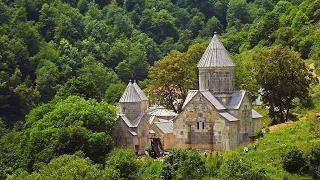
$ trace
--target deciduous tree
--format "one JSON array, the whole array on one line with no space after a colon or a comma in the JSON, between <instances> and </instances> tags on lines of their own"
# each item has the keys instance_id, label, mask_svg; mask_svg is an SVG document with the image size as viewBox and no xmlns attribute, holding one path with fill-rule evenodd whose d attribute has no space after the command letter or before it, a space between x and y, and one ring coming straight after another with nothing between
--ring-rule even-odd
<instances>
[{"instance_id":1,"label":"deciduous tree","mask_svg":"<svg viewBox=\"0 0 320 180\"><path fill-rule=\"evenodd\" d=\"M269 106L269 113L273 120L273 124L284 122L288 120L289 112L293 106L292 102L294 98L305 99L309 94L310 84L313 78L312 75L307 68L299 54L300 53L295 52L289 48L281 45L277 45L270 48L265 49L260 52L254 57L255 65L255 75L257 82L263 89L263 100L265 104Z\"/></svg>"}]
</instances>

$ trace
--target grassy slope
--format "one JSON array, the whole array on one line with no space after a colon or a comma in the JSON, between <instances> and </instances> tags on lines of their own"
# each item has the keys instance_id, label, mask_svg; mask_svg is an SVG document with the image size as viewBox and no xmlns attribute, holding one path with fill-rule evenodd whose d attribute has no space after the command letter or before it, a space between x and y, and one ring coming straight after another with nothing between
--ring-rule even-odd
<instances>
[{"instance_id":1,"label":"grassy slope","mask_svg":"<svg viewBox=\"0 0 320 180\"><path fill-rule=\"evenodd\" d=\"M282 166L281 159L281 154L287 146L295 145L302 150L306 150L312 141L316 141L320 140L314 133L310 131L310 122L306 120L304 121L298 121L291 124L284 128L275 130L272 132L259 139L254 143L258 145L257 146L257 151L254 151L253 148L254 142L248 145L249 151L247 154L243 153L243 145L233 151L228 152L225 156L232 156L233 153L240 153L243 158L247 158L252 162L254 167L259 168L264 168L267 174L274 179L281 179L285 178L292 179L312 179L306 175L291 174L285 171Z\"/></svg>"},{"instance_id":2,"label":"grassy slope","mask_svg":"<svg viewBox=\"0 0 320 180\"><path fill-rule=\"evenodd\" d=\"M311 177L305 175L297 174L291 174L287 172L283 169L281 159L281 155L285 148L289 146L295 145L299 148L304 151L308 148L313 141L320 141L320 138L314 132L310 131L310 127L313 125L309 119L314 119L314 113L320 112L320 84L317 83L312 85L312 90L311 95L314 106L312 109L308 109L301 107L297 107L292 111L298 114L298 117L304 117L308 115L307 119L302 121L298 121L291 124L283 128L275 130L266 135L255 142L248 145L249 151L247 154L243 153L244 146L241 146L234 150L227 153L226 156L231 156L235 153L240 153L243 157L248 159L252 162L254 167L259 168L264 168L269 176L273 179L311 179ZM262 123L265 128L271 123L271 119L268 116L268 110L263 106L255 106L254 108L263 116ZM316 62L310 60L306 61L306 65ZM255 143L257 146L257 151L252 150ZM319 74L317 70L315 74Z\"/></svg>"}]
</instances>

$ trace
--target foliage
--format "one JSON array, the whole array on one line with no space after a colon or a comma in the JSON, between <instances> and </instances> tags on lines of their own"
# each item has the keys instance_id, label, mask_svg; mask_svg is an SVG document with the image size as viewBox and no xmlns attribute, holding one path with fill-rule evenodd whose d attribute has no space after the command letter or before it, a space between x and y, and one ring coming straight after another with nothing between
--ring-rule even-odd
<instances>
[{"instance_id":1,"label":"foliage","mask_svg":"<svg viewBox=\"0 0 320 180\"><path fill-rule=\"evenodd\" d=\"M287 147L286 148L282 155L282 161L284 169L288 171L289 172L294 173L301 172L303 167L306 165L306 162L304 158L303 157L303 152L300 150L295 146L289 147L291 146Z\"/></svg>"},{"instance_id":2,"label":"foliage","mask_svg":"<svg viewBox=\"0 0 320 180\"><path fill-rule=\"evenodd\" d=\"M114 108L103 101L99 103L95 100L86 100L77 96L69 96L67 99L54 101L34 109L30 113L27 117L26 122L19 146L21 153L21 163L20 167L26 168L29 171L40 168L43 164L48 162L55 157L65 154L72 154L79 150L83 151L85 155L95 162L104 163L104 158L111 149L113 145L112 137L109 134L113 128L115 119Z\"/></svg>"},{"instance_id":3,"label":"foliage","mask_svg":"<svg viewBox=\"0 0 320 180\"><path fill-rule=\"evenodd\" d=\"M119 83L117 84L110 84L108 88L106 89L105 96L106 101L111 104L115 104L115 103L119 102L120 99L122 95L126 88L126 85L123 83Z\"/></svg>"},{"instance_id":4,"label":"foliage","mask_svg":"<svg viewBox=\"0 0 320 180\"><path fill-rule=\"evenodd\" d=\"M164 0L160 1L142 0L103 1L99 0L60 0L48 1L6 0L0 3L0 116L6 128L1 124L0 155L0 180L13 172L25 178L28 174L21 167L29 171L45 166L52 158L81 149L95 162L104 163L106 153L110 150L112 142L108 135L113 125L109 124L107 128L102 124L100 130L91 130L94 126L98 127L101 123L94 121L101 118L104 110L109 118L114 119L113 111L102 99L114 104L119 97L124 86L130 79L140 80L142 87L147 90L155 101L177 111L181 111L182 102L176 99L184 99L189 89L197 89L198 78L196 66L207 44L196 44L207 41L216 30L236 64L236 82L237 88L246 90L253 99L258 88L253 71L256 67L271 73L277 67L265 70L264 65L269 64L264 60L260 66L254 65L252 56L274 45L283 45L283 53L290 49L300 53L302 58L314 62L317 72L319 68L320 46L319 0L292 0L288 1L268 0L205 0L201 1L189 0ZM271 133L269 138L274 140L273 148L264 152L269 155L261 161L268 166L267 174L275 179L280 178L299 179L302 175L290 174L278 166L282 144L296 143L305 147L304 140L319 136L318 129L318 121L314 120L309 125L305 136L299 136L305 125L290 129L294 134L285 140ZM312 85L312 91L307 94L300 83L290 83L297 86L292 87L282 84L286 89L299 90L299 95L304 94L300 101L297 97L292 105L289 97L281 103L289 105L290 111L297 113L305 112L311 108L314 113L320 111L319 96L319 85ZM162 163L158 162L151 165L149 172L162 167ZM276 107L271 115L283 118ZM159 171L155 173L147 178L161 178ZM264 115L264 126L269 125L269 118ZM77 95L87 99L77 97L71 103L70 95ZM290 80L290 78L276 75L280 79ZM268 144L268 138L264 137L260 139ZM62 105L66 99L70 101L66 106ZM280 132L284 136L289 136L288 132ZM97 112L92 108L101 105ZM92 118L96 125L89 123ZM309 83L303 78L300 82ZM89 98L95 98L100 104ZM282 112L290 114L288 109ZM297 105L295 111L290 110ZM297 66L302 64L299 59ZM22 130L27 115L27 121Z\"/></svg>"},{"instance_id":5,"label":"foliage","mask_svg":"<svg viewBox=\"0 0 320 180\"><path fill-rule=\"evenodd\" d=\"M220 157L214 156L216 157L210 158L206 158L205 160L205 164L207 177L212 177L210 178L218 177L220 167L223 161L222 160Z\"/></svg>"},{"instance_id":6,"label":"foliage","mask_svg":"<svg viewBox=\"0 0 320 180\"><path fill-rule=\"evenodd\" d=\"M21 132L17 132L13 131L7 133L2 136L1 135L0 144L0 179L5 179L7 175L11 173L19 168L19 163L21 155L20 151L18 146L21 140Z\"/></svg>"},{"instance_id":7,"label":"foliage","mask_svg":"<svg viewBox=\"0 0 320 180\"><path fill-rule=\"evenodd\" d=\"M169 153L169 155L165 156L163 163L162 171L161 173L163 177L163 179L167 180L170 179L176 180L177 179L202 179L202 178L206 172L205 163L199 154L199 153L194 150L172 149Z\"/></svg>"},{"instance_id":8,"label":"foliage","mask_svg":"<svg viewBox=\"0 0 320 180\"><path fill-rule=\"evenodd\" d=\"M309 119L302 121L298 121L288 125L282 128L272 130L270 133L264 134L264 137L260 139L253 143L246 145L249 149L248 153L244 154L243 151L244 146L241 146L232 151L225 153L224 157L224 161L235 156L240 155L242 160L251 164L254 169L264 169L266 176L272 179L284 178L291 179L309 179L312 177L307 174L309 168L302 168L303 171L298 173L290 173L285 170L283 166L282 156L286 150L290 147L298 147L298 149L302 151L303 157L308 165L308 161L306 157L309 151L311 144L312 144L318 141L317 137L314 133L309 131L311 125ZM253 145L255 144L257 148L255 152L253 149Z\"/></svg>"},{"instance_id":9,"label":"foliage","mask_svg":"<svg viewBox=\"0 0 320 180\"><path fill-rule=\"evenodd\" d=\"M151 144L148 144L145 149L145 151L151 151L152 149Z\"/></svg>"},{"instance_id":10,"label":"foliage","mask_svg":"<svg viewBox=\"0 0 320 180\"><path fill-rule=\"evenodd\" d=\"M265 174L264 170L263 169L257 170L252 168L252 166L249 161L246 160L245 157L241 157L238 155L233 154L235 155L234 156L227 159L222 163L220 174L221 179L223 180L240 179L238 180L247 179L268 179Z\"/></svg>"},{"instance_id":11,"label":"foliage","mask_svg":"<svg viewBox=\"0 0 320 180\"><path fill-rule=\"evenodd\" d=\"M146 157L148 158L143 158L138 161L139 167L139 179L152 180L159 180L163 179L161 175L162 165L163 167L163 162L161 161L156 161L152 158L150 157Z\"/></svg>"},{"instance_id":12,"label":"foliage","mask_svg":"<svg viewBox=\"0 0 320 180\"><path fill-rule=\"evenodd\" d=\"M150 68L149 77L150 75L151 83L149 89L152 93L150 94L162 104L177 112L180 112L182 107L183 102L187 95L188 90L192 89L197 88L198 84L198 76L197 78L198 71L196 67L197 62L201 57L206 47L207 43L192 45L187 52L183 53L176 51L172 51L169 55L165 57L161 60L156 62L153 67Z\"/></svg>"},{"instance_id":13,"label":"foliage","mask_svg":"<svg viewBox=\"0 0 320 180\"><path fill-rule=\"evenodd\" d=\"M106 165L105 172L105 178L114 180L119 179L133 179L131 180L137 179L138 166L134 152L128 149L113 149L113 150L108 156L106 160L105 167Z\"/></svg>"},{"instance_id":14,"label":"foliage","mask_svg":"<svg viewBox=\"0 0 320 180\"><path fill-rule=\"evenodd\" d=\"M88 77L84 76L81 76L76 78L74 77L73 77L66 82L62 88L58 91L57 96L59 98L65 99L66 98L69 96L74 95L82 97L86 99L90 99L93 98L101 102L102 96L93 80Z\"/></svg>"},{"instance_id":15,"label":"foliage","mask_svg":"<svg viewBox=\"0 0 320 180\"><path fill-rule=\"evenodd\" d=\"M312 76L306 67L299 54L291 50L287 47L283 47L280 45L278 46L274 46L268 49L262 50L255 58L255 77L258 83L263 89L263 100L265 104L269 106L269 114L272 118L274 124L284 122L288 120L290 110L293 106L293 99L296 98L303 99L309 96L310 84L312 81Z\"/></svg>"},{"instance_id":16,"label":"foliage","mask_svg":"<svg viewBox=\"0 0 320 180\"><path fill-rule=\"evenodd\" d=\"M311 176L314 178L312 179L319 179L320 175L320 143L318 142L316 142L312 144L310 149L311 150L307 151L306 156L307 162Z\"/></svg>"},{"instance_id":17,"label":"foliage","mask_svg":"<svg viewBox=\"0 0 320 180\"><path fill-rule=\"evenodd\" d=\"M100 165L94 165L92 161L88 158L84 158L84 154L80 151L75 153L74 155L63 155L58 157L51 160L49 164L42 166L38 171L31 174L27 176L20 172L16 173L13 175L8 177L8 179L31 179L29 180L38 179L59 179L62 177L66 179L102 179L102 175L103 173ZM19 176L15 177L15 175L16 174Z\"/></svg>"}]
</instances>

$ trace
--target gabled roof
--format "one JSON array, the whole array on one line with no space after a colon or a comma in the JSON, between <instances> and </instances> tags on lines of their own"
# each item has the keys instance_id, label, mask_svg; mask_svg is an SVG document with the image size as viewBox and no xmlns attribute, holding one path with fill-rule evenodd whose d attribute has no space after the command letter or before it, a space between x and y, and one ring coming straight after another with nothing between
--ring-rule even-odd
<instances>
[{"instance_id":1,"label":"gabled roof","mask_svg":"<svg viewBox=\"0 0 320 180\"><path fill-rule=\"evenodd\" d=\"M217 98L213 96L213 94L209 91L200 91L210 102L213 106L219 110L222 110L226 109L220 102Z\"/></svg>"},{"instance_id":2,"label":"gabled roof","mask_svg":"<svg viewBox=\"0 0 320 180\"><path fill-rule=\"evenodd\" d=\"M165 122L156 122L153 124L165 134L169 133L173 133L173 123L172 121L169 121Z\"/></svg>"},{"instance_id":3,"label":"gabled roof","mask_svg":"<svg viewBox=\"0 0 320 180\"><path fill-rule=\"evenodd\" d=\"M189 92L184 103L182 108L184 108L193 98L197 93L201 93L217 110L222 110L226 109L220 102L210 91L206 90L189 90Z\"/></svg>"},{"instance_id":4,"label":"gabled roof","mask_svg":"<svg viewBox=\"0 0 320 180\"><path fill-rule=\"evenodd\" d=\"M227 51L219 39L216 33L215 33L210 43L199 62L197 66L199 68L219 67L233 67L235 66L230 57Z\"/></svg>"},{"instance_id":5,"label":"gabled roof","mask_svg":"<svg viewBox=\"0 0 320 180\"><path fill-rule=\"evenodd\" d=\"M242 101L244 97L245 93L245 91L240 91L236 92L233 92L231 97L226 107L229 109L239 109Z\"/></svg>"},{"instance_id":6,"label":"gabled roof","mask_svg":"<svg viewBox=\"0 0 320 180\"><path fill-rule=\"evenodd\" d=\"M189 90L188 94L186 98L182 107L182 109L186 106L188 102L190 102L193 97L197 94L199 90Z\"/></svg>"},{"instance_id":7,"label":"gabled roof","mask_svg":"<svg viewBox=\"0 0 320 180\"><path fill-rule=\"evenodd\" d=\"M153 122L156 117L157 116L153 115L147 114L146 117L150 125L151 124L153 123Z\"/></svg>"},{"instance_id":8,"label":"gabled roof","mask_svg":"<svg viewBox=\"0 0 320 180\"><path fill-rule=\"evenodd\" d=\"M238 119L229 113L227 112L222 112L218 114L220 114L220 115L229 121L237 121L240 119Z\"/></svg>"},{"instance_id":9,"label":"gabled roof","mask_svg":"<svg viewBox=\"0 0 320 180\"><path fill-rule=\"evenodd\" d=\"M252 110L252 118L255 119L262 118L263 116L258 113L258 112L253 109Z\"/></svg>"},{"instance_id":10,"label":"gabled roof","mask_svg":"<svg viewBox=\"0 0 320 180\"><path fill-rule=\"evenodd\" d=\"M133 86L137 92L141 99L142 100L148 100L148 98L147 97L138 85L134 80Z\"/></svg>"},{"instance_id":11,"label":"gabled roof","mask_svg":"<svg viewBox=\"0 0 320 180\"><path fill-rule=\"evenodd\" d=\"M129 130L129 133L134 136L135 136L139 135L135 132L131 130Z\"/></svg>"},{"instance_id":12,"label":"gabled roof","mask_svg":"<svg viewBox=\"0 0 320 180\"><path fill-rule=\"evenodd\" d=\"M119 101L120 102L140 102L148 99L140 88L134 81L133 85L130 80L126 88L126 89L123 94Z\"/></svg>"},{"instance_id":13,"label":"gabled roof","mask_svg":"<svg viewBox=\"0 0 320 180\"><path fill-rule=\"evenodd\" d=\"M147 114L153 115L159 117L169 117L167 116L171 117L170 116L174 117L179 115L178 114L174 112L164 108L160 108L156 109L153 111Z\"/></svg>"},{"instance_id":14,"label":"gabled roof","mask_svg":"<svg viewBox=\"0 0 320 180\"><path fill-rule=\"evenodd\" d=\"M139 124L143 116L141 113L135 120L131 121L123 114L119 114L120 118L125 122L128 127L138 127Z\"/></svg>"},{"instance_id":15,"label":"gabled roof","mask_svg":"<svg viewBox=\"0 0 320 180\"><path fill-rule=\"evenodd\" d=\"M172 119L169 120L165 119L158 118L159 122L165 122L172 121Z\"/></svg>"}]
</instances>

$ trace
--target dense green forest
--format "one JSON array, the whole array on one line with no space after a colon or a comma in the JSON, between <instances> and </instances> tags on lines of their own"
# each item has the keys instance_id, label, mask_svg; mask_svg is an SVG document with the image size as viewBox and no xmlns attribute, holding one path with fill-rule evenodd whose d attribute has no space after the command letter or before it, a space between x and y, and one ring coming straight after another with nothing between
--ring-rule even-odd
<instances>
[{"instance_id":1,"label":"dense green forest","mask_svg":"<svg viewBox=\"0 0 320 180\"><path fill-rule=\"evenodd\" d=\"M13 179L20 178L40 179L53 178L52 174L69 177L80 176L90 179L100 178L113 179L125 178L134 179L145 177L153 178L152 173L164 169L166 179L184 179L189 173L188 180L208 172L199 170L195 176L185 169L175 175L169 173L171 168L178 169L170 164L173 160L163 165L159 162L142 162L132 163L134 156L124 150L117 150L110 153L113 148L113 142L109 134L113 130L117 102L130 79L135 79L150 96L151 103L157 102L177 112L181 111L181 104L172 104L177 99L185 99L188 89L198 89L198 78L196 65L214 33L218 33L220 38L236 64L236 88L247 90L253 99L258 89L263 87L266 91L266 101L271 119L267 125L286 121L293 116L289 109L296 113L310 110L320 111L319 95L319 86L307 71L306 62L313 65L318 73L320 72L320 0L168 0L94 0L1 0L0 5L0 168L0 179L4 179L9 175L14 174ZM177 156L186 157L186 163L191 167L220 166L218 161L195 164L190 164L187 159L200 158L192 152L176 151ZM278 82L283 84L278 90L283 98L272 98L274 91L265 87L276 87L280 84L267 84L264 77L277 77L284 80L293 80ZM253 169L251 175L257 178L264 178L265 174ZM303 171L303 173L319 172L319 164L314 165L312 160L307 158L311 168L317 167L318 171ZM131 172L121 172L115 162L120 162L119 166L128 168ZM132 172L146 173L142 176L132 176ZM149 167L145 172L140 172L139 167ZM128 162L118 160L127 155ZM296 90L288 93L283 87ZM279 63L281 68L275 68L274 63ZM218 172L211 172L213 177L217 177ZM299 73L293 74L284 67ZM278 62L271 60L280 57Z\"/></svg>"}]
</instances>

